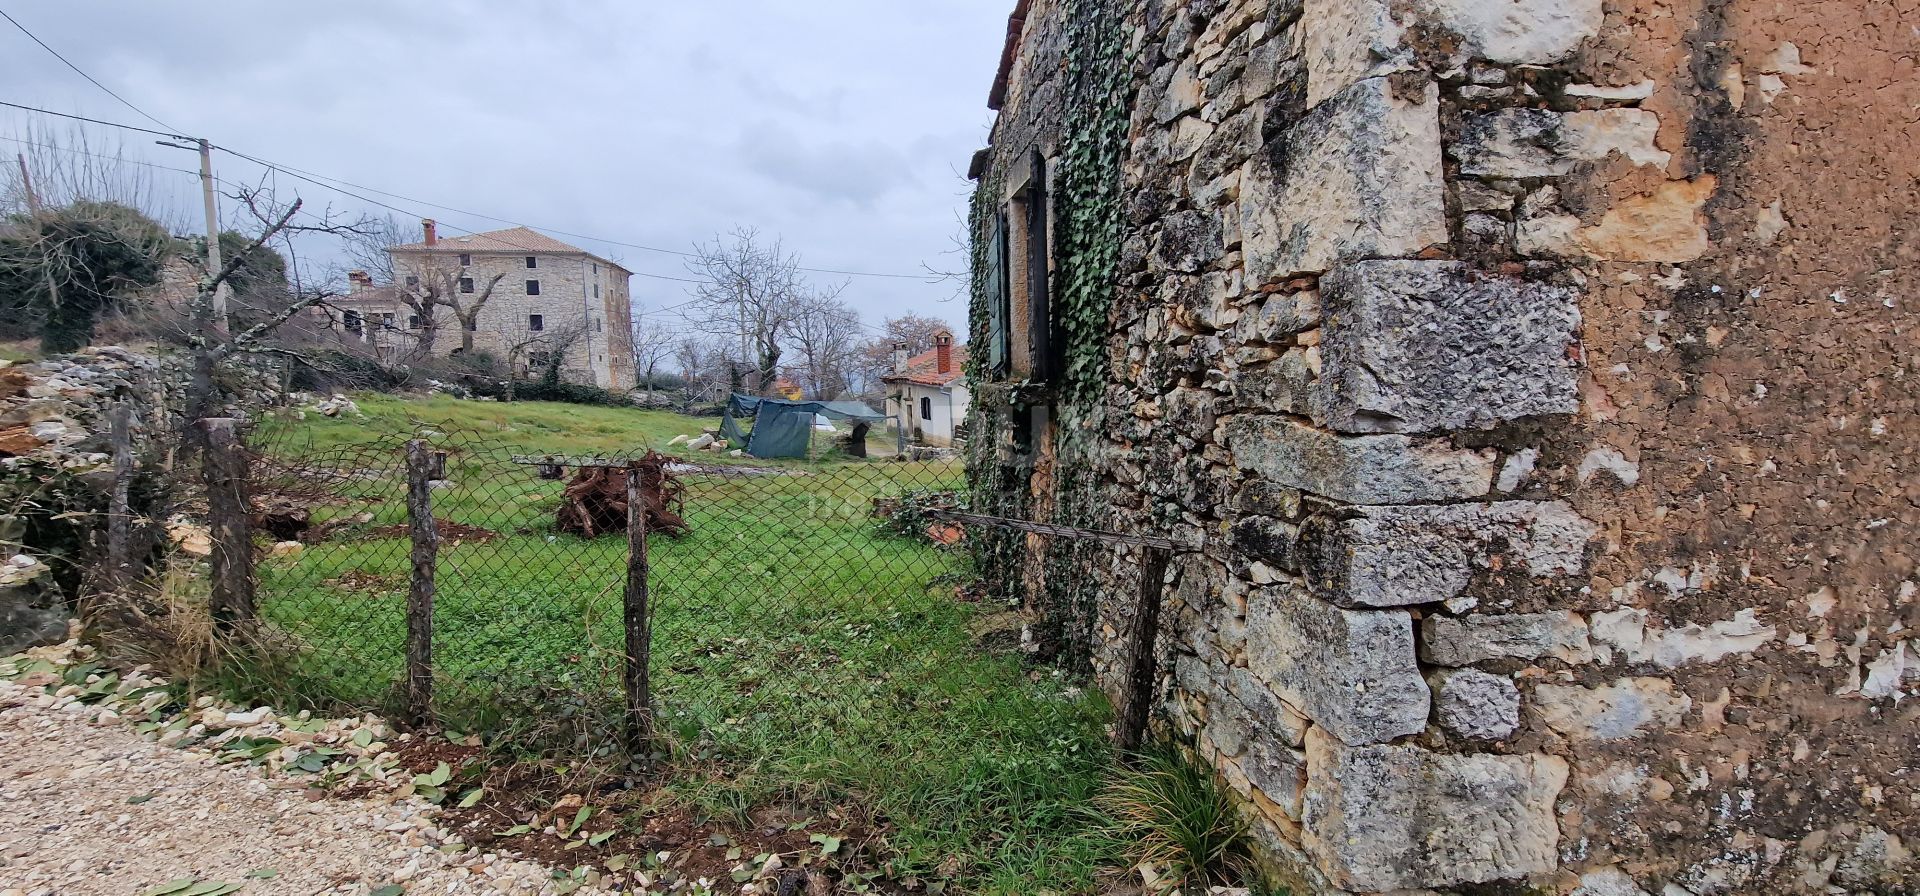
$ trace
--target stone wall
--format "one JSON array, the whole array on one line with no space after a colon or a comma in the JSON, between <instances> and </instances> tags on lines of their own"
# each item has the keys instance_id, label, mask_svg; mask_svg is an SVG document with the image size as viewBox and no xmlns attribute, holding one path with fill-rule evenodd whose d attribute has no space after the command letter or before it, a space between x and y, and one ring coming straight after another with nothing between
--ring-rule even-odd
<instances>
[{"instance_id":1,"label":"stone wall","mask_svg":"<svg viewBox=\"0 0 1920 896\"><path fill-rule=\"evenodd\" d=\"M1057 384L976 382L974 481L1000 509L1044 519L1097 505L1101 524L1196 542L1169 572L1159 726L1214 766L1245 806L1277 867L1299 892L1544 892L1590 896L1909 892L1919 888L1920 667L1915 390L1916 129L1910 33L1896 5L1848 0L1798 8L1621 0L1035 0L1026 12L976 203L976 224L1032 149L1064 163L1074 151L1071 26L1106 8L1124 21L1131 118L1116 175L1126 223L1117 264L1055 252L1056 277L1104 277L1110 305L1092 402ZM982 556L1008 571L997 584L1042 613L1087 583L1051 574L1060 546L1006 538ZM1132 594L1126 562L1096 564L1095 619L1079 629L1102 685L1117 686L1113 660ZM1067 196L1052 219L1077 221L1085 196Z\"/></svg>"}]
</instances>

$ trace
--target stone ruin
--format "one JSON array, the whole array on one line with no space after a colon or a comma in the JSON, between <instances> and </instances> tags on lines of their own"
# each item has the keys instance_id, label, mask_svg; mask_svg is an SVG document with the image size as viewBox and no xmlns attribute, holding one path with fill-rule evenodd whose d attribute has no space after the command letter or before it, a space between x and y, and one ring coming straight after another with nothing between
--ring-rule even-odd
<instances>
[{"instance_id":1,"label":"stone ruin","mask_svg":"<svg viewBox=\"0 0 1920 896\"><path fill-rule=\"evenodd\" d=\"M1920 578L1920 462L1915 204L1920 185L1909 26L1890 5L1857 1L1773 6L1612 0L1019 0L990 103L998 112L988 148L975 157L972 482L999 514L1192 540L1170 567L1161 627L1156 729L1214 768L1245 810L1273 868L1299 893L1539 893L1628 896L1920 892ZM1090 605L1090 617L1051 621L1116 696L1137 564L1038 536L981 539L976 547L1001 591L1043 617Z\"/></svg>"}]
</instances>

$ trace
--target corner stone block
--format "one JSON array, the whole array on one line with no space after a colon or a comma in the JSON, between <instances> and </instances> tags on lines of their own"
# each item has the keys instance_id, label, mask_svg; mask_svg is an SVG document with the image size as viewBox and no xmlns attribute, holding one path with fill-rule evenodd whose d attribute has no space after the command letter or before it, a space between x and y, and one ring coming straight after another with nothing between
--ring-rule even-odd
<instances>
[{"instance_id":1,"label":"corner stone block","mask_svg":"<svg viewBox=\"0 0 1920 896\"><path fill-rule=\"evenodd\" d=\"M1261 284L1297 274L1329 270L1336 261L1360 257L1412 255L1430 245L1447 242L1436 85L1427 83L1414 100L1400 98L1383 77L1358 82L1317 107L1268 144L1241 170L1240 226L1248 283Z\"/></svg>"},{"instance_id":2,"label":"corner stone block","mask_svg":"<svg viewBox=\"0 0 1920 896\"><path fill-rule=\"evenodd\" d=\"M1559 835L1553 806L1570 770L1565 760L1549 755L1500 756L1437 754L1412 746L1346 746L1316 728L1309 733L1307 748L1308 782L1303 806L1304 848L1333 883L1344 889L1371 892L1452 886L1518 878L1555 870Z\"/></svg>"},{"instance_id":3,"label":"corner stone block","mask_svg":"<svg viewBox=\"0 0 1920 896\"><path fill-rule=\"evenodd\" d=\"M1448 667L1463 667L1487 660L1509 658L1529 661L1551 657L1573 665L1593 661L1588 625L1580 616L1568 611L1525 614L1448 616L1428 615L1421 622L1420 653L1422 659L1431 664Z\"/></svg>"},{"instance_id":4,"label":"corner stone block","mask_svg":"<svg viewBox=\"0 0 1920 896\"><path fill-rule=\"evenodd\" d=\"M1603 0L1382 0L1305 0L1301 24L1305 32L1304 54L1309 74L1309 103L1317 103L1357 80L1412 68L1418 63L1411 42L1426 34L1430 50L1435 38L1450 37L1455 57L1481 58L1504 64L1549 64L1563 60L1598 32L1603 22Z\"/></svg>"},{"instance_id":5,"label":"corner stone block","mask_svg":"<svg viewBox=\"0 0 1920 896\"><path fill-rule=\"evenodd\" d=\"M1321 423L1349 432L1417 432L1481 428L1535 415L1575 413L1578 409L1577 364L1568 357L1580 324L1577 292L1573 288L1478 272L1459 262L1388 260L1362 262L1339 267L1321 281L1326 324L1322 330L1323 372L1313 387L1312 407Z\"/></svg>"},{"instance_id":6,"label":"corner stone block","mask_svg":"<svg viewBox=\"0 0 1920 896\"><path fill-rule=\"evenodd\" d=\"M1247 670L1282 700L1299 708L1310 720L1347 744L1379 743L1423 731L1430 711L1430 692L1415 663L1412 620L1409 613L1390 611L1348 611L1278 588L1258 589L1249 605L1246 636Z\"/></svg>"},{"instance_id":7,"label":"corner stone block","mask_svg":"<svg viewBox=\"0 0 1920 896\"><path fill-rule=\"evenodd\" d=\"M1477 570L1499 567L1510 576L1546 577L1578 574L1584 570L1584 549L1596 529L1563 502L1510 501L1487 504L1360 507L1358 517L1338 520L1319 517L1301 530L1301 539L1290 555L1302 568L1315 595L1343 607L1398 607L1446 601L1462 593Z\"/></svg>"},{"instance_id":8,"label":"corner stone block","mask_svg":"<svg viewBox=\"0 0 1920 896\"><path fill-rule=\"evenodd\" d=\"M1281 484L1349 504L1378 505L1473 499L1489 494L1494 473L1493 452L1456 449L1440 441L1423 441L1400 435L1342 436L1276 416L1240 414L1226 424L1226 440L1237 467Z\"/></svg>"}]
</instances>

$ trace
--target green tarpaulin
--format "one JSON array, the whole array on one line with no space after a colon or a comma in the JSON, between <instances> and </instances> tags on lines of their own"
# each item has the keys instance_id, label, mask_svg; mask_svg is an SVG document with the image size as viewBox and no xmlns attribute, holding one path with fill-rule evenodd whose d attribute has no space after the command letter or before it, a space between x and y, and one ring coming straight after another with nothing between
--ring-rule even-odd
<instances>
[{"instance_id":1,"label":"green tarpaulin","mask_svg":"<svg viewBox=\"0 0 1920 896\"><path fill-rule=\"evenodd\" d=\"M723 418L721 432L734 448L744 448L749 455L759 458L803 458L807 456L816 415L832 420L848 420L869 425L886 421L884 415L857 401L792 401L733 393ZM751 432L741 430L740 421L749 418L753 420Z\"/></svg>"}]
</instances>

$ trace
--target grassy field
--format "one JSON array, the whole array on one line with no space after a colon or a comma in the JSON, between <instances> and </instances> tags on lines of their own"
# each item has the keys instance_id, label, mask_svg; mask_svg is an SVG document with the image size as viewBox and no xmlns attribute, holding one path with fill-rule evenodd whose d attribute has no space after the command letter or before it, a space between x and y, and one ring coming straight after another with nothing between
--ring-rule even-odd
<instances>
[{"instance_id":1,"label":"grassy field","mask_svg":"<svg viewBox=\"0 0 1920 896\"><path fill-rule=\"evenodd\" d=\"M911 488L959 486L957 464L838 460L770 464L744 459L762 471L683 473L689 536L651 539L654 647L651 669L660 724L673 748L671 794L716 816L739 819L767 804L858 805L884 819L898 872L926 877L955 872L962 889L981 892L1086 891L1096 868L1113 860L1082 830L1082 809L1107 767L1105 702L978 643L993 608L957 600L954 585L966 576L963 556L877 529L871 501ZM504 459L511 454L629 455L714 424L668 413L565 405L355 396L367 418L287 421L267 426L260 440L280 453L349 462L352 475L326 483L335 499L309 500L317 523L373 515L294 555L262 565L262 612L306 647L274 683L286 698L385 706L400 675L409 553L396 442L423 427L446 434L451 487L433 492L436 518L474 528L442 545L435 620L437 706L448 724L512 742L595 750L615 745L625 540L621 534L589 540L553 531L560 486Z\"/></svg>"}]
</instances>

